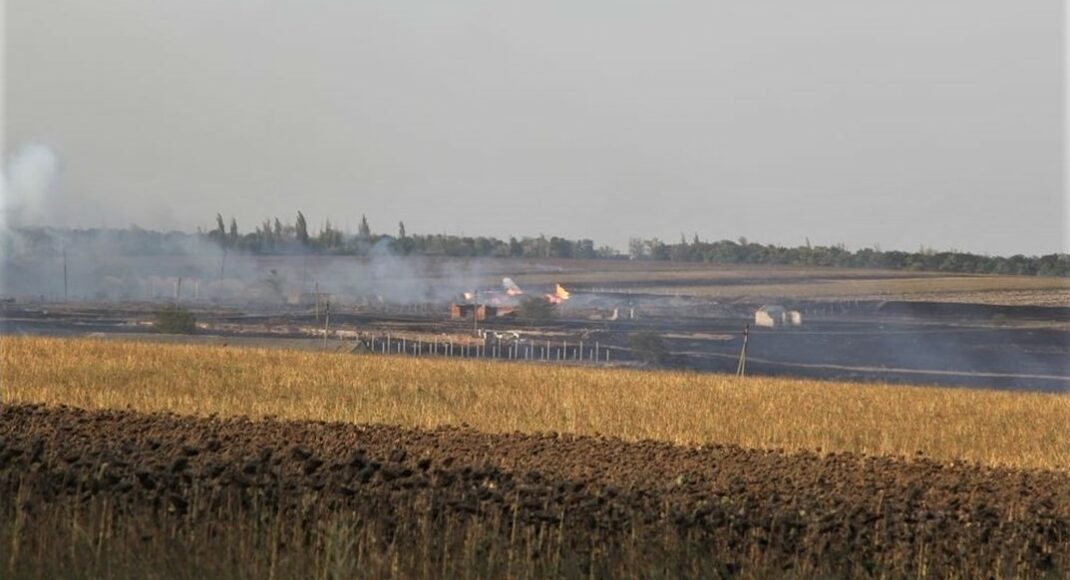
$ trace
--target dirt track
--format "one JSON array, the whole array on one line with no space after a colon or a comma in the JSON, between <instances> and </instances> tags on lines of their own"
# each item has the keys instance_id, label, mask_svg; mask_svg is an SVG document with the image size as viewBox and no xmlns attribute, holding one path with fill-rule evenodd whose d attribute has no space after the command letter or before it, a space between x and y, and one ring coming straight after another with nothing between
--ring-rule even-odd
<instances>
[{"instance_id":1,"label":"dirt track","mask_svg":"<svg viewBox=\"0 0 1070 580\"><path fill-rule=\"evenodd\" d=\"M554 435L489 435L458 427L424 431L381 426L195 418L26 406L0 406L0 496L13 497L20 490L29 509L65 498L113 497L118 504L150 505L180 516L211 490L213 497L256 496L258 509L283 509L314 497L323 510L352 505L385 513L400 505L424 505L432 517L457 520L504 516L521 525L547 525L607 541L637 533L658 537L674 532L697 543L734 569L732 562L761 549L763 559L789 566L808 561L835 571L925 570L937 574L957 570L972 574L1008 571L1060 573L1070 570L1070 474L1053 472L1017 472L924 460L752 451L729 447L688 448L653 442L627 443L616 440Z\"/></svg>"}]
</instances>

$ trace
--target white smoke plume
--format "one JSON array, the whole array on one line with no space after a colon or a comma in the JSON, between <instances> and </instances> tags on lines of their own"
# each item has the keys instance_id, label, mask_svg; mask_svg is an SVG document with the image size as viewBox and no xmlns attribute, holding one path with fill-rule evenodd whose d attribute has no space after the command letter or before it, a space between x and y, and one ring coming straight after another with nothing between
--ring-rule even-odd
<instances>
[{"instance_id":1,"label":"white smoke plume","mask_svg":"<svg viewBox=\"0 0 1070 580\"><path fill-rule=\"evenodd\" d=\"M19 244L19 236L13 229L25 225L40 225L47 221L52 194L59 169L58 158L52 149L44 145L34 144L18 149L4 164L0 164L0 293L5 291L7 274L3 261Z\"/></svg>"},{"instance_id":2,"label":"white smoke plume","mask_svg":"<svg viewBox=\"0 0 1070 580\"><path fill-rule=\"evenodd\" d=\"M0 229L6 230L11 228L29 225L44 225L49 216L55 182L59 171L59 162L55 153L48 145L32 144L17 150L8 161L6 169L0 181Z\"/></svg>"}]
</instances>

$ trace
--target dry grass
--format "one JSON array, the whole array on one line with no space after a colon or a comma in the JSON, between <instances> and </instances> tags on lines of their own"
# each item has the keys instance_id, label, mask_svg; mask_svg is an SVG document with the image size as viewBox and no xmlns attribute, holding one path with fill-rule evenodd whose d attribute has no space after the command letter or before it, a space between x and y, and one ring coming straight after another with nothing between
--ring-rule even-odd
<instances>
[{"instance_id":1,"label":"dry grass","mask_svg":"<svg viewBox=\"0 0 1070 580\"><path fill-rule=\"evenodd\" d=\"M648 372L521 364L348 355L193 345L167 345L78 339L6 338L0 341L1 401L65 404L86 408L132 408L138 410L384 423L423 427L464 423L488 432L551 431L610 435L632 440L649 438L681 443L722 443L756 447L912 455L919 450L930 457L1015 467L1070 470L1070 396L896 386L882 386L670 372Z\"/></svg>"},{"instance_id":2,"label":"dry grass","mask_svg":"<svg viewBox=\"0 0 1070 580\"><path fill-rule=\"evenodd\" d=\"M771 284L717 285L715 280L711 280L709 285L699 284L680 286L652 286L642 290L651 293L690 295L713 298L781 298L785 297L815 299L849 298L854 299L915 299L991 303L1030 304L1047 302L1047 300L1028 300L1031 294L1070 293L1070 279L1037 277L987 276L924 276L920 277L893 277L874 279L831 278L826 280L801 281L789 284ZM1006 293L1017 295L1017 301L1009 302L1003 298Z\"/></svg>"}]
</instances>

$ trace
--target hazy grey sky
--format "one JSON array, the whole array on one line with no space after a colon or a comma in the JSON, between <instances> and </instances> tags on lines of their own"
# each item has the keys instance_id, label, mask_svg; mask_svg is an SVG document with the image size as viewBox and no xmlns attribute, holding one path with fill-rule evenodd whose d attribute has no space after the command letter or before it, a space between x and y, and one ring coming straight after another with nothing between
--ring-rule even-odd
<instances>
[{"instance_id":1,"label":"hazy grey sky","mask_svg":"<svg viewBox=\"0 0 1070 580\"><path fill-rule=\"evenodd\" d=\"M631 234L677 240L681 234L799 244L805 241L915 250L920 245L998 253L1045 253L1065 249L1063 171L1063 11L1058 0L871 0L569 1L141 0L7 0L6 145L44 143L57 150L62 168L56 195L66 202L50 218L59 224L209 228L216 212L236 216L244 229L275 215L288 219L301 208L314 226L326 217L353 228L364 212L378 231L394 232L402 219L410 232L584 236L622 247Z\"/></svg>"}]
</instances>

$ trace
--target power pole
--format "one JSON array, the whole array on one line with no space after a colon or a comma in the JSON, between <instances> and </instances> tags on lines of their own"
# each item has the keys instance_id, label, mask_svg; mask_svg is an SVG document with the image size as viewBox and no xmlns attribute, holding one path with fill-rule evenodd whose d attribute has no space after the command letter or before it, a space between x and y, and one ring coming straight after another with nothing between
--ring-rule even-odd
<instances>
[{"instance_id":1,"label":"power pole","mask_svg":"<svg viewBox=\"0 0 1070 580\"><path fill-rule=\"evenodd\" d=\"M329 324L330 304L328 299L325 305L324 311L325 321L325 326L323 340L323 350L327 350L327 345L329 329Z\"/></svg>"},{"instance_id":2,"label":"power pole","mask_svg":"<svg viewBox=\"0 0 1070 580\"><path fill-rule=\"evenodd\" d=\"M320 318L321 309L320 294L318 282L315 282L315 313L316 321L318 322Z\"/></svg>"},{"instance_id":3,"label":"power pole","mask_svg":"<svg viewBox=\"0 0 1070 580\"><path fill-rule=\"evenodd\" d=\"M219 283L221 291L225 275L225 262L227 254L227 250L224 248L221 258L220 265Z\"/></svg>"},{"instance_id":4,"label":"power pole","mask_svg":"<svg viewBox=\"0 0 1070 580\"><path fill-rule=\"evenodd\" d=\"M737 367L737 376L744 377L746 368L746 359L749 334L749 323L745 325L743 333L743 342L738 364Z\"/></svg>"},{"instance_id":5,"label":"power pole","mask_svg":"<svg viewBox=\"0 0 1070 580\"><path fill-rule=\"evenodd\" d=\"M67 254L66 249L64 244L62 251L63 267L64 298L64 303L68 303L68 277Z\"/></svg>"},{"instance_id":6,"label":"power pole","mask_svg":"<svg viewBox=\"0 0 1070 580\"><path fill-rule=\"evenodd\" d=\"M476 288L473 293L473 336L478 336L478 288Z\"/></svg>"}]
</instances>

